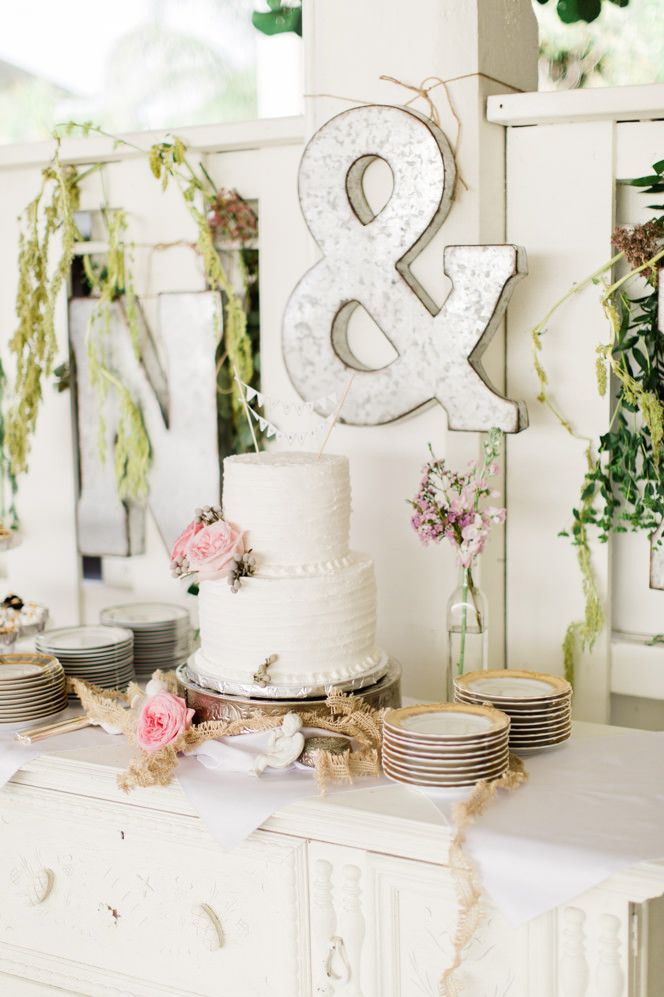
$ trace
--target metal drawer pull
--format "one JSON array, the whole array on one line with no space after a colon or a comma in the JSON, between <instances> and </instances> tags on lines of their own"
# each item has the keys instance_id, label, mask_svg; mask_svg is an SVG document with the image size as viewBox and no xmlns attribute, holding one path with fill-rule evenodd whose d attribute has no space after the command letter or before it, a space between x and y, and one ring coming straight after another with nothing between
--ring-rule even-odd
<instances>
[{"instance_id":1,"label":"metal drawer pull","mask_svg":"<svg viewBox=\"0 0 664 997\"><path fill-rule=\"evenodd\" d=\"M328 952L325 963L325 971L326 975L329 979L340 980L346 983L350 980L351 974L351 968L346 953L343 938L339 936L332 936L330 940ZM341 974L335 971L333 967L333 960L337 955L343 966L343 971Z\"/></svg>"},{"instance_id":2,"label":"metal drawer pull","mask_svg":"<svg viewBox=\"0 0 664 997\"><path fill-rule=\"evenodd\" d=\"M225 938L223 928L220 919L215 911L210 905L204 903L200 905L201 911L208 916L216 934L217 940L216 948L221 949L225 943Z\"/></svg>"}]
</instances>

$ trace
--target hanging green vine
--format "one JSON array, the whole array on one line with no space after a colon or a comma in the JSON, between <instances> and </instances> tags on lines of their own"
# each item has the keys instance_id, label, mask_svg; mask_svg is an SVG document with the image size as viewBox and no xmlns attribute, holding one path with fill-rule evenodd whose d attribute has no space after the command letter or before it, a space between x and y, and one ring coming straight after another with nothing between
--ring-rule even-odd
<instances>
[{"instance_id":1,"label":"hanging green vine","mask_svg":"<svg viewBox=\"0 0 664 997\"><path fill-rule=\"evenodd\" d=\"M547 406L567 432L586 443L587 468L582 484L579 505L572 510L572 527L561 535L569 535L577 549L585 600L584 618L569 625L563 643L565 674L572 681L578 651L591 649L605 622L602 604L592 567L588 530L595 529L601 542L606 542L612 532L642 531L652 535L664 521L664 490L662 486L662 447L664 440L664 344L658 326L658 270L664 263L664 214L642 225L617 229L612 240L619 253L566 293L532 331L534 368L540 385L538 400ZM613 376L615 395L610 426L596 443L576 433L569 420L559 410L552 399L541 357L543 333L550 318L567 299L593 284L597 284L623 258L629 265L629 271L611 284L603 284L601 303L609 323L609 341L597 347L596 376L600 396L608 390L609 373ZM664 193L664 160L654 165L654 174L632 181L633 185L645 188L648 193ZM635 296L627 291L628 282L639 274L646 280L646 291Z\"/></svg>"},{"instance_id":2,"label":"hanging green vine","mask_svg":"<svg viewBox=\"0 0 664 997\"><path fill-rule=\"evenodd\" d=\"M217 197L216 187L203 167L198 175L186 156L186 146L176 138L172 141L153 145L150 151L150 167L153 174L162 184L162 189L166 189L169 179L173 178L179 187L190 215L195 224L197 233L197 247L202 259L204 273L208 287L221 291L224 302L224 341L225 351L230 365L245 383L250 383L254 374L252 343L247 333L246 316L242 301L229 280L216 247L213 233L208 220L209 209ZM243 409L239 389L235 386L232 396L233 411L236 415L242 415Z\"/></svg>"},{"instance_id":3,"label":"hanging green vine","mask_svg":"<svg viewBox=\"0 0 664 997\"><path fill-rule=\"evenodd\" d=\"M4 471L14 494L17 475L27 470L30 446L43 393L44 380L52 374L56 351L55 316L56 301L70 273L76 243L81 238L74 219L79 203L80 183L90 172L104 168L100 162L79 171L60 162L60 136L56 134L53 158L43 172L40 190L23 212L19 248L19 278L16 303L18 326L9 344L17 362L12 404L0 425L0 474ZM142 501L148 493L148 476L152 456L150 442L140 408L109 363L109 339L113 309L119 306L123 311L136 355L140 357L140 318L132 271L132 251L127 239L127 218L124 211L103 208L108 245L102 261L84 254L83 268L92 296L96 299L87 334L87 349L91 382L97 391L100 405L99 443L102 460L106 453L106 427L103 409L110 389L117 394L119 417L114 446L114 463L119 497ZM247 427L238 387L232 375L220 370L230 367L247 384L256 378L254 355L258 348L257 329L247 327L246 303L228 278L215 243L215 227L208 218L212 209L217 220L224 209L223 198L201 163L198 172L190 163L184 143L177 137L143 150L88 123L71 123L62 127L66 135L78 130L85 136L94 133L112 138L115 146L124 145L145 155L153 174L165 191L172 179L176 184L197 230L196 243L208 287L221 292L224 311L223 333L219 346L220 389L230 403L229 414L236 428L229 441L242 450ZM253 213L234 192L229 203L247 233ZM69 384L67 365L57 367L58 391ZM245 298L249 300L250 266L245 271ZM0 390L4 389L4 374L0 372Z\"/></svg>"},{"instance_id":4,"label":"hanging green vine","mask_svg":"<svg viewBox=\"0 0 664 997\"><path fill-rule=\"evenodd\" d=\"M18 281L16 300L17 327L10 341L10 348L16 359L14 399L6 418L6 445L13 476L27 471L31 437L34 432L45 379L51 374L57 346L55 327L55 313L58 296L68 276L73 257L74 245L79 236L74 219L79 200L79 185L82 175L73 167L64 167L60 160L60 140L56 138L54 154L50 163L43 171L40 189L23 213L19 238ZM59 255L54 267L52 261L54 240L60 239Z\"/></svg>"},{"instance_id":5,"label":"hanging green vine","mask_svg":"<svg viewBox=\"0 0 664 997\"><path fill-rule=\"evenodd\" d=\"M121 499L145 500L149 489L148 478L152 455L150 442L140 409L127 389L113 372L109 362L111 324L114 307L120 307L123 311L135 356L141 358L139 314L132 273L133 260L130 247L126 244L127 219L124 211L105 207L103 215L107 230L108 244L103 265L98 265L89 254L83 256L84 273L96 302L87 329L87 351L90 382L97 392L99 401L99 454L101 461L105 463L107 448L107 431L105 415L105 405L110 387L117 393L118 409L118 421L114 445L114 463L118 494Z\"/></svg>"},{"instance_id":6,"label":"hanging green vine","mask_svg":"<svg viewBox=\"0 0 664 997\"><path fill-rule=\"evenodd\" d=\"M6 376L3 365L0 359L0 526L14 530L18 529L18 517L16 505L17 482L6 449L6 428L4 412L4 405L6 386Z\"/></svg>"}]
</instances>

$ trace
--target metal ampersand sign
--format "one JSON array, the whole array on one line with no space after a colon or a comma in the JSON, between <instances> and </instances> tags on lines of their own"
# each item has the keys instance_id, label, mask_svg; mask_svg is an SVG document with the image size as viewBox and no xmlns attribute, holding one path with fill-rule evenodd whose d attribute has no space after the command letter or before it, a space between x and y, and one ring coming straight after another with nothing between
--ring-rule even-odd
<instances>
[{"instance_id":1,"label":"metal ampersand sign","mask_svg":"<svg viewBox=\"0 0 664 997\"><path fill-rule=\"evenodd\" d=\"M283 347L286 366L297 392L307 401L345 392L351 371L355 373L341 411L342 422L358 425L377 425L391 422L436 401L446 409L449 429L485 431L494 426L511 433L527 428L526 405L502 397L490 383L480 361L500 322L515 284L526 272L525 250L512 245L450 246L444 250L444 271L453 283L451 292L440 310L412 274L409 266L442 225L450 209L456 173L453 153L443 132L431 120L408 108L378 105L353 108L332 118L314 135L304 151L299 172L299 196L305 220L324 257L306 273L292 292L284 314ZM358 360L349 345L348 328L351 312L362 305L399 354L390 364L374 371ZM363 187L364 172L377 157L387 162L393 174L393 190L389 201L376 215L369 206ZM329 415L329 405L317 403L319 414Z\"/></svg>"}]
</instances>

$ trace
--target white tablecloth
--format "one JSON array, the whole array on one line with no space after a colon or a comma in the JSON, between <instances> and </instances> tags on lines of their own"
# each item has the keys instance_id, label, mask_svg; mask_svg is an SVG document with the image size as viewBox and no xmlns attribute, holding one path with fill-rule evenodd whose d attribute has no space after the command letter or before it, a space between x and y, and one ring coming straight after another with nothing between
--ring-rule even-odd
<instances>
[{"instance_id":1,"label":"white tablecloth","mask_svg":"<svg viewBox=\"0 0 664 997\"><path fill-rule=\"evenodd\" d=\"M526 758L529 781L513 793L502 792L468 833L467 847L478 868L483 886L495 904L512 923L519 924L572 899L617 872L645 860L664 860L664 782L661 759L664 749L664 733L632 732L615 736L577 737L556 749ZM267 733L233 738L232 746L216 741L202 746L196 756L183 757L176 776L193 807L223 848L234 848L276 811L319 793L311 770L297 766L284 771L266 771L260 778L246 772L253 758L267 745ZM50 749L59 753L118 741L98 728L89 728L30 746L19 745L7 728L0 732L0 786L27 762ZM379 786L406 804L409 794L416 793L420 800L426 799L434 823L451 825L453 806L469 792L430 791L392 785L381 779L358 779L354 785L331 785L328 795ZM140 788L133 791L140 806Z\"/></svg>"},{"instance_id":2,"label":"white tablecloth","mask_svg":"<svg viewBox=\"0 0 664 997\"><path fill-rule=\"evenodd\" d=\"M319 790L311 768L296 764L284 770L268 769L259 777L249 771L256 757L267 749L269 732L239 736L220 742L208 742L200 746L195 754L182 759L177 771L178 780L192 806L224 849L235 848L273 814L300 800L319 795ZM378 778L360 778L351 785L330 783L326 790L327 796L389 783L382 776ZM318 734L325 735L326 731L304 729L306 735Z\"/></svg>"},{"instance_id":3,"label":"white tablecloth","mask_svg":"<svg viewBox=\"0 0 664 997\"><path fill-rule=\"evenodd\" d=\"M70 707L61 713L34 723L15 726L7 725L0 725L0 789L21 768L34 759L50 751L65 752L110 743L112 738L99 727L90 727L53 737L34 744L24 745L15 739L16 730L26 730L30 727L43 726L50 722L55 722L73 716L81 715L81 707Z\"/></svg>"},{"instance_id":4,"label":"white tablecloth","mask_svg":"<svg viewBox=\"0 0 664 997\"><path fill-rule=\"evenodd\" d=\"M614 874L644 860L664 860L664 778L661 759L664 752L664 733L636 731L618 736L575 737L560 747L524 759L529 775L528 783L512 793L502 792L467 834L467 846L480 872L482 884L490 897L511 922L517 925L570 900ZM425 795L449 823L455 801L448 795L429 791Z\"/></svg>"}]
</instances>

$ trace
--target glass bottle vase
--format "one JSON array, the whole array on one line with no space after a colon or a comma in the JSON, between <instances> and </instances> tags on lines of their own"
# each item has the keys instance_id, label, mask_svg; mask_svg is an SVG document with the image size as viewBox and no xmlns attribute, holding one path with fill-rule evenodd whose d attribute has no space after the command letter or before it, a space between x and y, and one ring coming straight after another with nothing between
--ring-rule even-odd
<instances>
[{"instance_id":1,"label":"glass bottle vase","mask_svg":"<svg viewBox=\"0 0 664 997\"><path fill-rule=\"evenodd\" d=\"M447 698L450 702L454 700L454 677L469 672L488 669L488 616L487 603L484 595L475 583L471 568L461 567L457 586L450 596L447 606L448 656L447 681Z\"/></svg>"}]
</instances>

